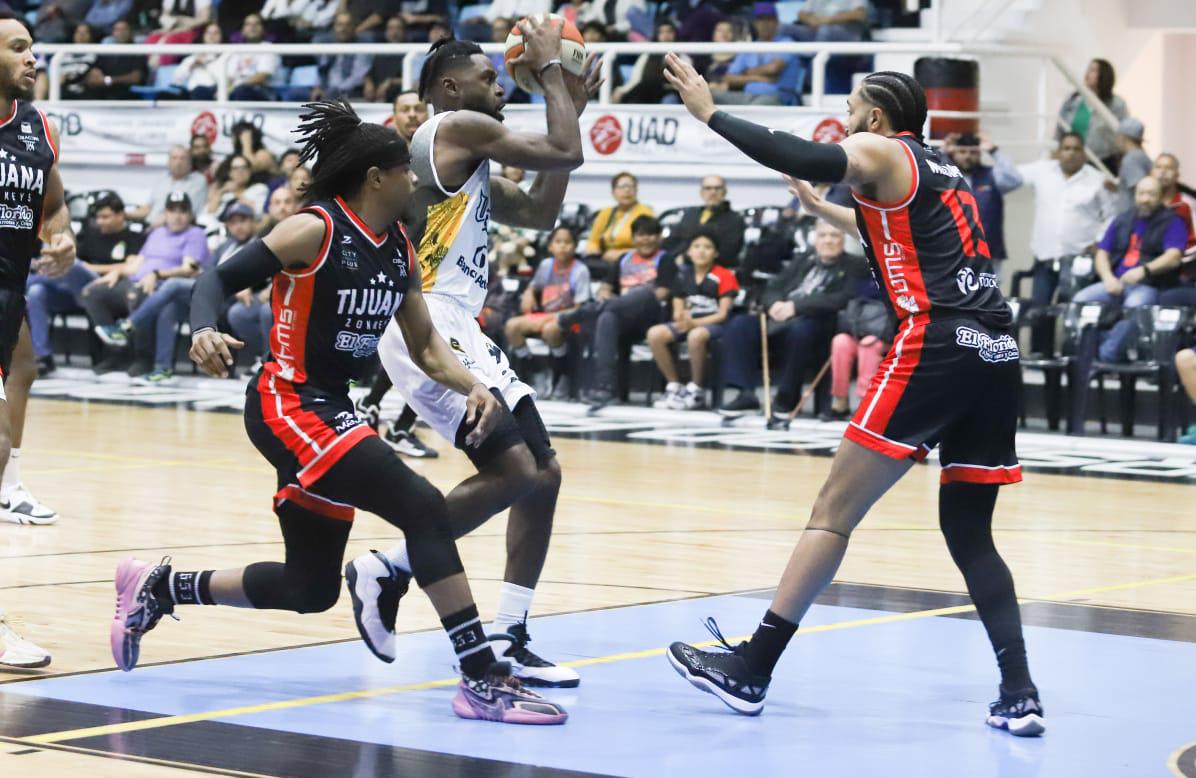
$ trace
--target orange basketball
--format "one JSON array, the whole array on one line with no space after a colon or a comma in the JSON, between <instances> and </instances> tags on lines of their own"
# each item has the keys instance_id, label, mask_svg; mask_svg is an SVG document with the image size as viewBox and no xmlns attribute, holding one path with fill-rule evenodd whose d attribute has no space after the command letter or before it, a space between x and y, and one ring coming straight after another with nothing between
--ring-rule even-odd
<instances>
[{"instance_id":1,"label":"orange basketball","mask_svg":"<svg viewBox=\"0 0 1196 778\"><path fill-rule=\"evenodd\" d=\"M586 51L583 37L575 24L562 16L554 13L546 15L547 20L561 28L561 46L560 57L563 69L580 77L584 70L586 59ZM521 89L532 94L542 94L542 89L538 80L524 65L512 65L512 61L522 55L524 50L523 37L520 27L514 26L505 43L504 59L508 71ZM537 18L541 23L545 22L545 14Z\"/></svg>"}]
</instances>

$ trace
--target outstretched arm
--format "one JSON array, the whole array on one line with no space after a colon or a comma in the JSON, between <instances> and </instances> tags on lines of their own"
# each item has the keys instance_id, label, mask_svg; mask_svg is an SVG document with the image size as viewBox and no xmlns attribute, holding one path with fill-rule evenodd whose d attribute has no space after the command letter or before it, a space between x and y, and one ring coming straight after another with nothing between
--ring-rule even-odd
<instances>
[{"instance_id":1,"label":"outstretched arm","mask_svg":"<svg viewBox=\"0 0 1196 778\"><path fill-rule=\"evenodd\" d=\"M851 235L858 235L858 228L854 210L828 201L822 196L807 182L788 176L784 177L789 186L789 191L799 199L804 209L811 214L830 223L845 233Z\"/></svg>"},{"instance_id":2,"label":"outstretched arm","mask_svg":"<svg viewBox=\"0 0 1196 778\"><path fill-rule=\"evenodd\" d=\"M891 199L908 189L912 176L906 153L901 144L874 133L855 133L839 144L816 143L732 116L716 108L708 85L692 66L671 53L666 56L665 77L681 97L690 113L760 164L797 179L828 183L844 182L857 189L879 186L879 199Z\"/></svg>"}]
</instances>

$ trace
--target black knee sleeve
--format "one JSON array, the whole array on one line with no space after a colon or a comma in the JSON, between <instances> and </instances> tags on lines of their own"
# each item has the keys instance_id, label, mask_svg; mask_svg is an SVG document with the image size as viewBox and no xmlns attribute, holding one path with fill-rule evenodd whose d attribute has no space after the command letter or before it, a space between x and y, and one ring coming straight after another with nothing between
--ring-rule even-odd
<instances>
[{"instance_id":1,"label":"black knee sleeve","mask_svg":"<svg viewBox=\"0 0 1196 778\"><path fill-rule=\"evenodd\" d=\"M260 562L249 565L244 572L242 582L246 597L255 608L285 610L300 613L323 612L337 603L341 587L340 567L351 526L350 522L318 515L292 502L282 502L276 509L286 546L286 563Z\"/></svg>"},{"instance_id":2,"label":"black knee sleeve","mask_svg":"<svg viewBox=\"0 0 1196 778\"><path fill-rule=\"evenodd\" d=\"M539 468L546 469L555 458L556 453L551 444L549 434L533 399L528 395L519 400L512 413L517 424L523 440L531 451ZM559 487L559 467L556 467L556 479Z\"/></svg>"}]
</instances>

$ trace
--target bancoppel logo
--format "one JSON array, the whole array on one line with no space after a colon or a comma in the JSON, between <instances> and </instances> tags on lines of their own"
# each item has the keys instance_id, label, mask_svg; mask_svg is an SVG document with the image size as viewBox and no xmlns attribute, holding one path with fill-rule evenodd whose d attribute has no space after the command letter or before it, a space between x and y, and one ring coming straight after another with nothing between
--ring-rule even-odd
<instances>
[{"instance_id":1,"label":"bancoppel logo","mask_svg":"<svg viewBox=\"0 0 1196 778\"><path fill-rule=\"evenodd\" d=\"M350 353L355 357L362 358L372 356L377 350L378 336L371 334L361 334L345 331L337 332L335 340L335 348L339 351Z\"/></svg>"},{"instance_id":2,"label":"bancoppel logo","mask_svg":"<svg viewBox=\"0 0 1196 778\"><path fill-rule=\"evenodd\" d=\"M600 154L605 156L615 153L622 144L624 135L622 126L618 118L613 115L607 114L597 119L592 126L589 133L592 146Z\"/></svg>"},{"instance_id":3,"label":"bancoppel logo","mask_svg":"<svg viewBox=\"0 0 1196 778\"><path fill-rule=\"evenodd\" d=\"M976 291L981 288L996 288L1000 285L997 275L990 273L981 273L978 275L970 268L963 268L957 274L957 285L963 295L967 295Z\"/></svg>"},{"instance_id":4,"label":"bancoppel logo","mask_svg":"<svg viewBox=\"0 0 1196 778\"><path fill-rule=\"evenodd\" d=\"M27 205L10 206L0 203L0 229L30 230L34 229L34 217L33 210Z\"/></svg>"},{"instance_id":5,"label":"bancoppel logo","mask_svg":"<svg viewBox=\"0 0 1196 778\"><path fill-rule=\"evenodd\" d=\"M343 411L336 414L334 418L334 430L336 434L341 434L362 424L362 420L353 412Z\"/></svg>"},{"instance_id":6,"label":"bancoppel logo","mask_svg":"<svg viewBox=\"0 0 1196 778\"><path fill-rule=\"evenodd\" d=\"M1008 334L1002 335L995 339L988 335L971 328L961 326L956 329L957 339L957 344L964 347L976 349L981 359L988 362L993 363L1016 360L1019 356L1017 343L1012 336Z\"/></svg>"}]
</instances>

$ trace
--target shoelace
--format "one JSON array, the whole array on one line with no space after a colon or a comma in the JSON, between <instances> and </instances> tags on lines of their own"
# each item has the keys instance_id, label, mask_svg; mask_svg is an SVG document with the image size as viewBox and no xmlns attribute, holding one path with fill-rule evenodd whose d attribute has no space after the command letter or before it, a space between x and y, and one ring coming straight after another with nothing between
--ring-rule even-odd
<instances>
[{"instance_id":1,"label":"shoelace","mask_svg":"<svg viewBox=\"0 0 1196 778\"><path fill-rule=\"evenodd\" d=\"M732 645L726 640L717 623L713 617L707 617L702 623L712 635L721 645L715 647L731 652L735 652L737 647Z\"/></svg>"},{"instance_id":2,"label":"shoelace","mask_svg":"<svg viewBox=\"0 0 1196 778\"><path fill-rule=\"evenodd\" d=\"M527 646L531 639L527 627L526 615L522 621L511 626L506 633L513 638L513 644L510 650L516 660L525 667L553 667L552 663L543 659L530 650Z\"/></svg>"}]
</instances>

